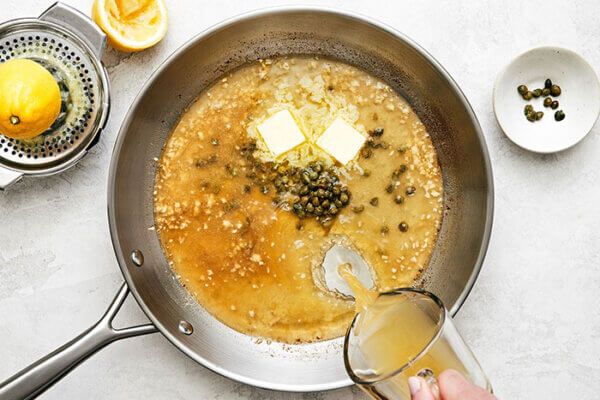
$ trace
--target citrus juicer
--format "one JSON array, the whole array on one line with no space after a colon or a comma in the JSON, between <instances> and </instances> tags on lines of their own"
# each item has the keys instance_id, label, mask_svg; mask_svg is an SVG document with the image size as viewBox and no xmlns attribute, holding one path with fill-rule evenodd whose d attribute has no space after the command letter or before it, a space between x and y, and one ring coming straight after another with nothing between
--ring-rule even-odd
<instances>
[{"instance_id":1,"label":"citrus juicer","mask_svg":"<svg viewBox=\"0 0 600 400\"><path fill-rule=\"evenodd\" d=\"M106 35L86 16L73 8L57 1L37 18L19 18L0 24L0 63L16 58L27 58L39 62L55 77L61 91L61 111L56 121L46 132L34 138L17 140L0 135L0 190L4 190L25 176L46 176L61 172L76 164L99 140L100 134L106 123L109 112L109 88L108 75L100 60L106 44Z\"/></svg>"}]
</instances>

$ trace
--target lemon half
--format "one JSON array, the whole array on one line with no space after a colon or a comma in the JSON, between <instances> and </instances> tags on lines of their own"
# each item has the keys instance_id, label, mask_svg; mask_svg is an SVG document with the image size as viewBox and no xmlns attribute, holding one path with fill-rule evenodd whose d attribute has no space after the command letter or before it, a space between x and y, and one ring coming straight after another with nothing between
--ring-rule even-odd
<instances>
[{"instance_id":1,"label":"lemon half","mask_svg":"<svg viewBox=\"0 0 600 400\"><path fill-rule=\"evenodd\" d=\"M107 35L111 46L119 51L130 52L139 51L153 46L163 38L167 30L168 24L168 17L166 5L164 0L95 0L92 9L92 18Z\"/></svg>"},{"instance_id":2,"label":"lemon half","mask_svg":"<svg viewBox=\"0 0 600 400\"><path fill-rule=\"evenodd\" d=\"M8 137L19 139L25 139L34 137L46 131L53 123L59 115L61 107L60 89L52 74L41 65L34 61L27 59L12 59L0 64L0 133Z\"/></svg>"}]
</instances>

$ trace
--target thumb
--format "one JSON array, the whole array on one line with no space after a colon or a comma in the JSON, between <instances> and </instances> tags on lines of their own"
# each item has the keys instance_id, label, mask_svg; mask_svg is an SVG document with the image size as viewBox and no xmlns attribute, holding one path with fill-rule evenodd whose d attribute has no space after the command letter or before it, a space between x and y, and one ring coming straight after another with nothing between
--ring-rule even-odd
<instances>
[{"instance_id":1,"label":"thumb","mask_svg":"<svg viewBox=\"0 0 600 400\"><path fill-rule=\"evenodd\" d=\"M410 377L408 380L408 384L411 396L411 400L437 400L437 397L434 395L429 386L423 378L419 377Z\"/></svg>"},{"instance_id":2,"label":"thumb","mask_svg":"<svg viewBox=\"0 0 600 400\"><path fill-rule=\"evenodd\" d=\"M440 389L443 399L448 400L497 400L495 396L494 396L486 390L475 385L467 381L461 374L456 371L448 369L444 371L439 375L438 380Z\"/></svg>"}]
</instances>

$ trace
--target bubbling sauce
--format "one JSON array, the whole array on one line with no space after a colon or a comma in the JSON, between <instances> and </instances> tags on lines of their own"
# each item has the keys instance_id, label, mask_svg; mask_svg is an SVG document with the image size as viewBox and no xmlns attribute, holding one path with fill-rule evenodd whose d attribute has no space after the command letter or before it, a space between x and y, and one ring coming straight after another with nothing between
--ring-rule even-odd
<instances>
[{"instance_id":1,"label":"bubbling sauce","mask_svg":"<svg viewBox=\"0 0 600 400\"><path fill-rule=\"evenodd\" d=\"M338 61L297 56L250 63L225 76L203 92L182 116L167 142L159 161L155 185L155 226L170 265L181 282L202 306L225 324L245 334L291 343L325 340L343 335L355 314L354 301L320 289L314 280L325 253L333 243L351 243L373 270L378 292L412 285L427 265L433 249L441 220L443 193L441 174L435 150L424 126L406 101L382 81L355 67ZM349 201L327 222L296 213L293 204L301 196L298 192L284 193L273 182L279 170L294 171L316 163L332 173L349 194ZM290 109L308 141L275 159L257 134L256 125L280 109ZM314 145L316 139L340 115L369 139L354 160L344 166Z\"/></svg>"}]
</instances>

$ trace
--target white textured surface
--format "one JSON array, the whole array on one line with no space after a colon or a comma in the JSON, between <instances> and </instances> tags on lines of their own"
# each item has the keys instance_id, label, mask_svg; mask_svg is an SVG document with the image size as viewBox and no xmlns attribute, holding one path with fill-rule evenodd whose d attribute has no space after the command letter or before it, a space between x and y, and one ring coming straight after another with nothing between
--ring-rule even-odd
<instances>
[{"instance_id":1,"label":"white textured surface","mask_svg":"<svg viewBox=\"0 0 600 400\"><path fill-rule=\"evenodd\" d=\"M528 153L511 144L500 132L493 117L491 102L492 86L498 70L514 56L534 46L553 44L571 48L585 57L596 69L600 62L600 27L597 1L463 1L340 1L320 2L370 15L403 31L432 53L459 83L480 119L491 152L496 186L496 210L492 240L483 271L457 319L458 326L477 355L501 399L596 399L600 390L600 234L597 228L600 221L600 150L599 125L577 147L549 157ZM169 0L170 24L168 35L158 46L142 53L127 55L108 50L103 60L110 73L113 103L108 126L99 144L76 168L55 177L23 181L8 192L0 195L0 380L72 338L100 316L122 281L109 240L106 212L107 169L114 140L125 113L143 82L172 51L197 32L231 15L276 3L272 1L217 1ZM92 357L44 395L44 399L365 399L356 387L320 394L284 394L255 389L221 377L197 365L157 334L115 343ZM2 0L0 20L38 14L51 0ZM123 313L122 323L145 321L141 312L130 301ZM88 13L93 0L65 0Z\"/></svg>"}]
</instances>

